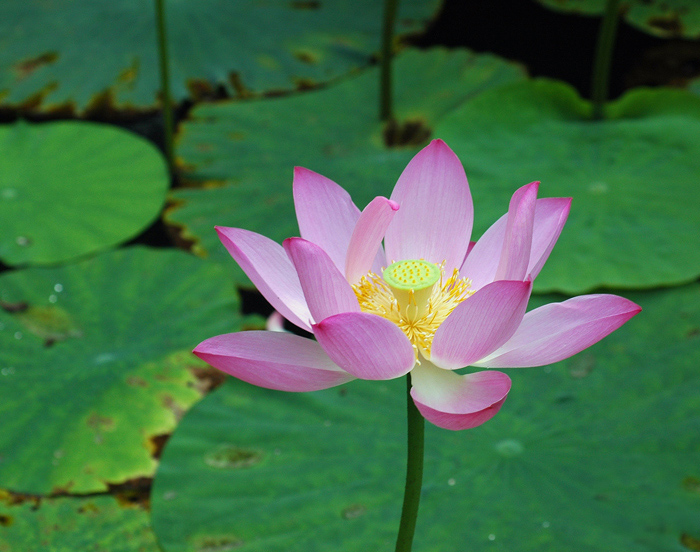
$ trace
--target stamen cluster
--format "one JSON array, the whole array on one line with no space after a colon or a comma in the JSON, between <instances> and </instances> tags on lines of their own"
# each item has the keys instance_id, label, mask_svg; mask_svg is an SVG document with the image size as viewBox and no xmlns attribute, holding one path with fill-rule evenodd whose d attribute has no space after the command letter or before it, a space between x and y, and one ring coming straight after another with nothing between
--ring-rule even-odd
<instances>
[{"instance_id":1,"label":"stamen cluster","mask_svg":"<svg viewBox=\"0 0 700 552\"><path fill-rule=\"evenodd\" d=\"M415 310L407 310L405 305L400 304L383 278L372 272L365 275L353 287L362 311L381 316L395 323L410 340L416 353L416 359L419 363L419 351L424 358L429 359L432 342L438 328L459 304L474 293L470 288L472 281L468 278L460 278L458 270L454 269L452 275L445 280L444 267L440 266L440 278L428 300L427 309L421 309L421 314L414 316L409 315Z\"/></svg>"}]
</instances>

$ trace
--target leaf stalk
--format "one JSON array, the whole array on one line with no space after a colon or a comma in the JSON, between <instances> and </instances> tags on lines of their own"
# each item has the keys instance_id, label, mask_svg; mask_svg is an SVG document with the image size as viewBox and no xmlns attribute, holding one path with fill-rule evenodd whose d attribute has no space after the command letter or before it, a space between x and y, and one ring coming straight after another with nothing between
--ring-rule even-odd
<instances>
[{"instance_id":1,"label":"leaf stalk","mask_svg":"<svg viewBox=\"0 0 700 552\"><path fill-rule=\"evenodd\" d=\"M592 80L592 100L593 106L592 119L601 121L604 117L604 109L608 94L610 70L620 10L620 0L607 0L606 6L599 33L594 64Z\"/></svg>"}]
</instances>

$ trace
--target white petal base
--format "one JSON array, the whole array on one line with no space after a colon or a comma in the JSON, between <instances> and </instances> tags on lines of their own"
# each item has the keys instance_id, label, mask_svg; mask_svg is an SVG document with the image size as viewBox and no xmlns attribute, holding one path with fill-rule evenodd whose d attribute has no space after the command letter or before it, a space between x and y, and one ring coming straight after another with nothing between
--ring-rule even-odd
<instances>
[{"instance_id":1,"label":"white petal base","mask_svg":"<svg viewBox=\"0 0 700 552\"><path fill-rule=\"evenodd\" d=\"M495 371L486 371L463 375L439 368L424 359L421 365L417 365L411 372L412 391L411 395L417 408L427 420L441 428L453 430L469 429L480 425L492 418L500 409L506 398L511 386L511 380L506 374Z\"/></svg>"}]
</instances>

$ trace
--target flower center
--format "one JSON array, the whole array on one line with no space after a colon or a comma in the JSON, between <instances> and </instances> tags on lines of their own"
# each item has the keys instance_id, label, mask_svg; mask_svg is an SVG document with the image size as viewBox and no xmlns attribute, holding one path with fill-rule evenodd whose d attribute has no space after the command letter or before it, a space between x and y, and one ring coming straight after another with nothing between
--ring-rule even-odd
<instances>
[{"instance_id":1,"label":"flower center","mask_svg":"<svg viewBox=\"0 0 700 552\"><path fill-rule=\"evenodd\" d=\"M417 361L419 351L425 359L429 359L432 342L436 330L459 304L475 292L470 289L471 281L467 278L460 278L456 268L449 278L445 280L444 267L422 260L404 260L392 264L382 271L383 278L371 272L364 276L353 287L362 311L382 316L396 324L410 340L416 352Z\"/></svg>"},{"instance_id":2,"label":"flower center","mask_svg":"<svg viewBox=\"0 0 700 552\"><path fill-rule=\"evenodd\" d=\"M407 319L415 320L423 316L429 308L429 302L434 286L441 277L441 269L436 265L423 260L404 260L392 264L383 271L383 280L389 287L397 301L402 316Z\"/></svg>"}]
</instances>

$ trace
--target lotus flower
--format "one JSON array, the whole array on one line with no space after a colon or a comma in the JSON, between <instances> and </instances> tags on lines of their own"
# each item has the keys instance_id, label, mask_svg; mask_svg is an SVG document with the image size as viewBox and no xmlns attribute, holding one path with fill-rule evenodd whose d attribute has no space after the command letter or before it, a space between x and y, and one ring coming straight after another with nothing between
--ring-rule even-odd
<instances>
[{"instance_id":1,"label":"lotus flower","mask_svg":"<svg viewBox=\"0 0 700 552\"><path fill-rule=\"evenodd\" d=\"M304 168L295 168L293 194L301 238L287 238L282 246L259 234L238 228L216 227L222 243L267 300L286 320L313 334L315 340L285 332L249 331L222 335L208 339L195 348L194 353L214 367L254 385L285 391L311 391L333 387L356 378L384 381L411 373L411 395L422 416L437 426L454 430L472 428L496 415L511 388L511 379L503 372L488 370L462 374L453 371L467 366L490 368L542 366L565 359L599 341L642 310L635 303L614 295L585 295L525 312L533 283L559 236L569 213L571 198L537 198L538 181L523 186L513 194L507 213L492 225L475 244L470 243L473 219L472 199L464 169L453 151L441 140L434 140L414 157L399 178L390 198L375 197L361 213L345 190L327 178Z\"/></svg>"}]
</instances>

